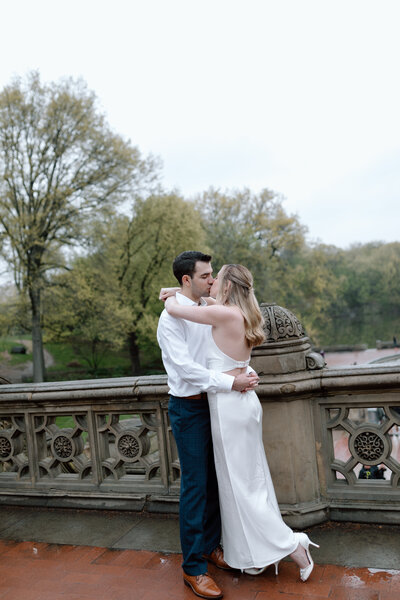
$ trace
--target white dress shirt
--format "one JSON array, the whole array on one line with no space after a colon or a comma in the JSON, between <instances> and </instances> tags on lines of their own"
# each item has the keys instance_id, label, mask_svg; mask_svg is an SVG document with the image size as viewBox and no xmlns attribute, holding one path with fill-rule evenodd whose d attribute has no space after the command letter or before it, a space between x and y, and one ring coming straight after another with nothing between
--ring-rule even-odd
<instances>
[{"instance_id":1,"label":"white dress shirt","mask_svg":"<svg viewBox=\"0 0 400 600\"><path fill-rule=\"evenodd\" d=\"M212 325L205 325L173 317L164 309L160 316L157 332L157 339L162 352L163 363L168 376L168 383L171 395L182 397L190 396L209 391L218 392L226 392L231 391L234 380L233 376L206 369L206 354L207 344L206 340L207 330ZM179 292L175 296L179 304L195 305L197 304Z\"/></svg>"}]
</instances>

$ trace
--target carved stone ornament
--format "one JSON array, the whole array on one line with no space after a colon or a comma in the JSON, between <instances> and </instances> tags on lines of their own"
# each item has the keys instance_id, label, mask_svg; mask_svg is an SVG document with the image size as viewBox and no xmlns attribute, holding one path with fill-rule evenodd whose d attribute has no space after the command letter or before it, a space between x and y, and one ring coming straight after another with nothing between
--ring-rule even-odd
<instances>
[{"instance_id":1,"label":"carved stone ornament","mask_svg":"<svg viewBox=\"0 0 400 600\"><path fill-rule=\"evenodd\" d=\"M0 434L0 460L4 461L8 459L11 456L12 452L12 445L10 440L5 436Z\"/></svg>"},{"instance_id":2,"label":"carved stone ornament","mask_svg":"<svg viewBox=\"0 0 400 600\"><path fill-rule=\"evenodd\" d=\"M73 454L73 445L71 439L65 435L60 434L54 438L53 443L53 448L55 456L60 460L64 460L72 458Z\"/></svg>"},{"instance_id":3,"label":"carved stone ornament","mask_svg":"<svg viewBox=\"0 0 400 600\"><path fill-rule=\"evenodd\" d=\"M144 456L147 455L150 449L150 442L147 429L141 432L136 429L129 429L121 432L116 438L116 448L121 459L126 462L134 462Z\"/></svg>"},{"instance_id":4,"label":"carved stone ornament","mask_svg":"<svg viewBox=\"0 0 400 600\"><path fill-rule=\"evenodd\" d=\"M261 303L260 307L264 320L265 339L262 344L252 350L251 365L259 375L273 374L275 375L322 368L326 365L322 357L311 351L311 344L299 319L289 310L274 303Z\"/></svg>"},{"instance_id":5,"label":"carved stone ornament","mask_svg":"<svg viewBox=\"0 0 400 600\"><path fill-rule=\"evenodd\" d=\"M306 355L306 360L307 368L310 370L318 369L322 369L325 365L326 364L324 359L322 355L317 352L310 352L310 353Z\"/></svg>"},{"instance_id":6,"label":"carved stone ornament","mask_svg":"<svg viewBox=\"0 0 400 600\"><path fill-rule=\"evenodd\" d=\"M303 326L294 314L287 309L277 305L274 303L261 303L260 308L265 321L264 330L266 335L265 342L275 342L279 340L286 340L292 338L301 338L305 336L305 332Z\"/></svg>"},{"instance_id":7,"label":"carved stone ornament","mask_svg":"<svg viewBox=\"0 0 400 600\"><path fill-rule=\"evenodd\" d=\"M56 431L53 436L51 447L54 458L61 462L68 462L83 452L83 441L80 435L73 435L73 430L66 427L65 429Z\"/></svg>"},{"instance_id":8,"label":"carved stone ornament","mask_svg":"<svg viewBox=\"0 0 400 600\"><path fill-rule=\"evenodd\" d=\"M367 464L374 463L381 460L384 454L385 449L383 440L381 438L376 432L369 431L365 431L358 434L354 441L354 449L357 456L363 464Z\"/></svg>"},{"instance_id":9,"label":"carved stone ornament","mask_svg":"<svg viewBox=\"0 0 400 600\"><path fill-rule=\"evenodd\" d=\"M121 455L126 459L132 459L138 456L140 449L140 445L138 439L130 433L126 433L119 438L118 443L118 450Z\"/></svg>"}]
</instances>

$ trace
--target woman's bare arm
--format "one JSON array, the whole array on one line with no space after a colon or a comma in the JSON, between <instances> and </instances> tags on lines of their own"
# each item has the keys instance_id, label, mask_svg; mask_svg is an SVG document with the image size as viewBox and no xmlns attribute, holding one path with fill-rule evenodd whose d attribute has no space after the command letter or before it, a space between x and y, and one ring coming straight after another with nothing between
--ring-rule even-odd
<instances>
[{"instance_id":1,"label":"woman's bare arm","mask_svg":"<svg viewBox=\"0 0 400 600\"><path fill-rule=\"evenodd\" d=\"M174 296L172 296L167 298L165 305L167 312L172 316L203 324L207 324L217 326L236 317L239 313L235 307L228 307L215 304L204 306L194 306L180 305Z\"/></svg>"}]
</instances>

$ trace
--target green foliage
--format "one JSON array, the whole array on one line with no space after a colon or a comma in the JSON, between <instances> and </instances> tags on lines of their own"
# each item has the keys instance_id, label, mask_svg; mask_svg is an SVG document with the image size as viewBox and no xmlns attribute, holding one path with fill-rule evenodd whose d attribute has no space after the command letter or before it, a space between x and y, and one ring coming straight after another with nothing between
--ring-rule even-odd
<instances>
[{"instance_id":1,"label":"green foliage","mask_svg":"<svg viewBox=\"0 0 400 600\"><path fill-rule=\"evenodd\" d=\"M355 246L346 251L332 246L307 244L304 237L305 229L294 216L288 216L283 209L281 197L266 189L257 196L247 190L224 193L210 189L198 201L214 265L217 269L226 262L238 262L246 265L253 272L256 293L260 302L275 302L292 310L300 318L314 344L353 343L365 342L374 345L376 339L391 339L400 325L400 243L387 244L375 243Z\"/></svg>"},{"instance_id":2,"label":"green foliage","mask_svg":"<svg viewBox=\"0 0 400 600\"><path fill-rule=\"evenodd\" d=\"M339 282L338 292L328 306L326 323L324 328L320 327L320 339L324 344L339 343L366 343L373 347L377 339L386 340L391 340L394 334L399 338L400 324L400 243L371 243L363 245L356 245L346 251L337 251L337 261L331 261L331 267L334 278Z\"/></svg>"},{"instance_id":3,"label":"green foliage","mask_svg":"<svg viewBox=\"0 0 400 600\"><path fill-rule=\"evenodd\" d=\"M281 283L281 293L283 304L292 310L302 322L308 334L315 343L319 343L320 333L324 330L326 321L333 305L337 311L337 305L340 300L340 288L341 280L333 274L332 263L336 261L339 250L333 247L322 245L309 246L305 244L298 252L290 256L283 257L284 262L282 274L277 273L276 281Z\"/></svg>"},{"instance_id":4,"label":"green foliage","mask_svg":"<svg viewBox=\"0 0 400 600\"><path fill-rule=\"evenodd\" d=\"M134 212L125 233L117 240L120 250L119 277L121 293L127 300L132 314L132 319L129 331L129 344L134 374L140 371L138 355L139 349L149 352L150 348L156 349L152 359L159 355L156 339L156 329L159 315L163 307L158 298L159 291L162 286L176 285L171 269L173 260L180 252L190 249L205 249L205 238L199 213L194 206L175 193L151 195L147 200L137 199L134 208Z\"/></svg>"},{"instance_id":5,"label":"green foliage","mask_svg":"<svg viewBox=\"0 0 400 600\"><path fill-rule=\"evenodd\" d=\"M88 91L83 82L67 79L58 84L42 85L37 73L31 73L25 82L17 78L0 93L0 224L8 259L12 262L18 284L29 284L31 278L57 266L62 257L56 250L80 237L81 224L91 211L128 200L141 178L147 177L152 170L152 165L142 160L138 151L109 129L102 114L98 111L94 94Z\"/></svg>"},{"instance_id":6,"label":"green foliage","mask_svg":"<svg viewBox=\"0 0 400 600\"><path fill-rule=\"evenodd\" d=\"M26 337L27 333L30 329L29 310L29 305L25 296L21 296L13 286L2 286L0 289L0 335L9 335L20 334Z\"/></svg>"},{"instance_id":7,"label":"green foliage","mask_svg":"<svg viewBox=\"0 0 400 600\"><path fill-rule=\"evenodd\" d=\"M80 358L77 355L73 347L67 341L61 342L52 342L45 339L45 346L47 350L51 355L53 357L54 363L49 369L52 370L57 370L64 369L68 368L68 364L73 362L78 363Z\"/></svg>"},{"instance_id":8,"label":"green foliage","mask_svg":"<svg viewBox=\"0 0 400 600\"><path fill-rule=\"evenodd\" d=\"M83 82L67 79L57 84L42 85L38 73L31 73L25 81L17 78L0 93L0 246L2 254L13 270L16 284L20 292L28 295L31 306L35 380L42 379L41 316L41 295L47 284L46 274L53 269L65 265L64 248L82 238L82 223L96 211L106 213L110 208L121 204L131 197L134 192L150 183L156 171L153 160L142 160L139 150L111 131L97 107L95 95L88 91Z\"/></svg>"},{"instance_id":9,"label":"green foliage","mask_svg":"<svg viewBox=\"0 0 400 600\"><path fill-rule=\"evenodd\" d=\"M219 269L226 261L226 255L228 251L235 261L247 262L254 261L254 254L261 254L270 259L285 250L293 250L303 243L305 228L301 225L296 217L287 215L282 206L282 198L272 191L267 189L262 190L257 196L248 189L222 193L211 188L198 199L198 207L202 215L204 225L207 235L207 240L213 249L213 257Z\"/></svg>"},{"instance_id":10,"label":"green foliage","mask_svg":"<svg viewBox=\"0 0 400 600\"><path fill-rule=\"evenodd\" d=\"M44 301L46 319L45 323L48 339L57 340L67 340L73 347L76 355L86 362L92 370L96 371L104 361L108 352L112 349L121 349L126 339L126 332L131 321L131 313L128 307L121 304L118 289L118 284L112 272L108 271L104 258L100 254L85 258L76 258L70 271L61 273L52 278L52 287L47 289Z\"/></svg>"},{"instance_id":11,"label":"green foliage","mask_svg":"<svg viewBox=\"0 0 400 600\"><path fill-rule=\"evenodd\" d=\"M200 223L200 216L193 205L174 194L157 194L145 199L136 199L132 218L115 215L100 220L96 219L86 223L86 255L75 258L71 263L68 271L54 275L44 297L46 337L53 340L66 340L73 345L78 356L85 359L92 368L98 369L104 362L111 348L118 349L128 340L134 372L138 372L141 367L133 362L139 359L139 351L145 356L148 363L156 366L159 360L159 354L156 338L158 318L163 306L158 299L159 289L164 285L174 284L171 266L174 257L189 246L204 248L204 233Z\"/></svg>"},{"instance_id":12,"label":"green foliage","mask_svg":"<svg viewBox=\"0 0 400 600\"><path fill-rule=\"evenodd\" d=\"M54 359L54 364L46 369L46 376L48 381L83 379L103 377L116 377L129 375L129 369L130 363L128 354L126 348L119 350L110 347L105 355L103 363L95 367L90 366L87 361L83 359L80 345L72 344L65 340L61 342L46 342L45 347Z\"/></svg>"},{"instance_id":13,"label":"green foliage","mask_svg":"<svg viewBox=\"0 0 400 600\"><path fill-rule=\"evenodd\" d=\"M218 270L224 263L238 263L246 265L253 273L257 295L265 301L280 295L275 283L276 275L288 261L283 257L297 253L304 243L305 229L295 216L288 216L282 206L282 199L272 191L264 189L258 196L247 189L222 193L211 188L197 201L206 233L206 240L213 257L213 266Z\"/></svg>"}]
</instances>

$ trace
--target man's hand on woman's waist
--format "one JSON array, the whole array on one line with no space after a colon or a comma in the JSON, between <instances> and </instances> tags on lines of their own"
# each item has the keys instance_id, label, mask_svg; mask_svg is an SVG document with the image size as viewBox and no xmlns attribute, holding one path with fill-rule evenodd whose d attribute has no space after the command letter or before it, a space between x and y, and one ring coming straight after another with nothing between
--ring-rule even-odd
<instances>
[{"instance_id":1,"label":"man's hand on woman's waist","mask_svg":"<svg viewBox=\"0 0 400 600\"><path fill-rule=\"evenodd\" d=\"M236 376L235 377L232 387L232 390L242 392L248 391L254 389L258 385L259 379L258 375L254 371L248 374L246 373L242 373Z\"/></svg>"}]
</instances>

